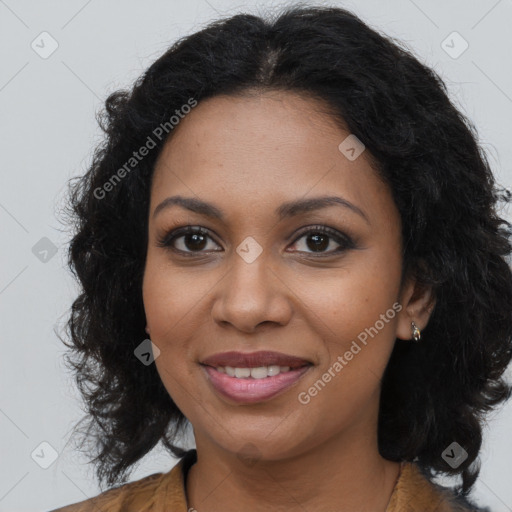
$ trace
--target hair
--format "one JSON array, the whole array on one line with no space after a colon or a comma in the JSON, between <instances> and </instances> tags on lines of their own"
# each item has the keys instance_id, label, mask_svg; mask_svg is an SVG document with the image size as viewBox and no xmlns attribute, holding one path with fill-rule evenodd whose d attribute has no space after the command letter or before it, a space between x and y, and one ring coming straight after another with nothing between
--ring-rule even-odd
<instances>
[{"instance_id":1,"label":"hair","mask_svg":"<svg viewBox=\"0 0 512 512\"><path fill-rule=\"evenodd\" d=\"M146 320L142 296L142 280L145 266L150 188L156 159L172 131L159 138L154 131L185 105L219 95L242 95L252 90L292 92L323 100L332 118L344 123L363 143L374 161L376 174L388 184L401 217L403 270L434 291L436 303L421 343L396 342L382 380L378 430L379 454L392 461L414 461L430 479L439 474L462 477L462 486L454 491L465 497L479 474L479 455L485 413L510 397L511 389L502 376L512 357L512 275L507 258L511 252L511 225L498 215L498 202L510 202L497 185L472 123L451 104L443 79L398 42L372 29L354 14L341 8L294 6L268 18L242 14L215 21L199 31L178 40L137 79L130 90L119 90L109 95L97 121L105 134L85 174L70 180L67 211L72 217L73 232L68 255L69 265L81 288L73 303L66 326L71 341L67 358L87 408L88 429L82 436L93 439L97 478L110 485L125 481L127 471L160 441L175 457L183 457L186 451L176 443L188 422L165 389L154 365L143 365L133 353L145 337ZM455 469L445 462L441 453L455 441L467 451L467 458ZM132 162L133 152L147 143L150 137L155 145L144 158ZM130 160L132 170L120 172Z\"/></svg>"}]
</instances>

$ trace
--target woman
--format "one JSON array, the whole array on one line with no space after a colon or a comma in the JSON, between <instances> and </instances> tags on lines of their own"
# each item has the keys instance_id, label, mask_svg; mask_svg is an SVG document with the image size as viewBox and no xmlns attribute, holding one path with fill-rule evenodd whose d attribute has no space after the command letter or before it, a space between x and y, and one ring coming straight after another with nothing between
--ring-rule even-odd
<instances>
[{"instance_id":1,"label":"woman","mask_svg":"<svg viewBox=\"0 0 512 512\"><path fill-rule=\"evenodd\" d=\"M478 476L484 414L511 395L501 376L511 359L512 321L512 274L505 258L511 254L510 225L497 214L498 190L471 123L450 103L442 79L396 43L377 33L348 11L335 8L290 8L271 21L244 14L217 22L175 44L147 70L130 92L120 91L109 96L102 125L107 135L89 170L72 188L70 207L77 224L70 248L70 263L82 286L69 321L73 369L89 410L87 440L94 438L98 480L111 488L92 498L58 511L186 511L276 510L421 512L477 510L467 495ZM159 442L181 460L173 469L126 484L126 472ZM461 477L461 486L448 490L432 481L439 474ZM179 439L188 423L193 427L196 449L186 451Z\"/></svg>"}]
</instances>

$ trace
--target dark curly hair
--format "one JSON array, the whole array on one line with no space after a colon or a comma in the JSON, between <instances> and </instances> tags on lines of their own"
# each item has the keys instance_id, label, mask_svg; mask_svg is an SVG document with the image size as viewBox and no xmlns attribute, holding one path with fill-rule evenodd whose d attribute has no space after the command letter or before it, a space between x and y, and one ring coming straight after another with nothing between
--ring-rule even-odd
<instances>
[{"instance_id":1,"label":"dark curly hair","mask_svg":"<svg viewBox=\"0 0 512 512\"><path fill-rule=\"evenodd\" d=\"M189 423L165 390L154 364L145 367L133 354L146 335L142 283L146 257L149 197L154 164L168 136L154 137L156 127L163 126L185 104L218 95L233 95L265 90L291 91L323 100L333 118L343 123L363 142L379 176L389 185L402 219L403 270L434 290L436 304L420 345L397 340L382 381L378 436L380 454L391 461L414 461L431 480L440 473L462 477L462 486L453 490L460 496L466 496L478 476L484 414L510 397L511 389L502 376L512 357L512 275L507 258L511 252L511 225L498 215L497 203L510 201L499 190L472 123L452 105L442 78L394 39L377 32L344 8L289 6L272 19L243 14L216 21L173 44L135 83L132 89L111 93L98 119L105 136L84 176L70 180L67 209L74 229L69 248L69 264L82 289L73 304L66 326L71 341L67 358L87 407L88 430L81 437L96 441L93 447L97 478L108 485L126 482L126 472L160 441L174 455L181 458L186 450L176 442ZM469 453L467 459L454 470L440 455L455 440ZM125 164L150 136L157 145L127 173Z\"/></svg>"}]
</instances>

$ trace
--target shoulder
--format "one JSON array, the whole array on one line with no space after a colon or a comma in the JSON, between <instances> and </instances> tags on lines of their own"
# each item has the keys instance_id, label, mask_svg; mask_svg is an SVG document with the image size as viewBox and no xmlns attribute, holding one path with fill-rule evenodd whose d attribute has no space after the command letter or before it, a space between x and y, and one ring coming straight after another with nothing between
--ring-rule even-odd
<instances>
[{"instance_id":1,"label":"shoulder","mask_svg":"<svg viewBox=\"0 0 512 512\"><path fill-rule=\"evenodd\" d=\"M492 512L487 508L483 509L478 507L468 499L457 495L450 489L437 484L430 481L428 477L424 474L419 466L414 463L408 462L403 462L401 473L396 486L393 492L388 508L386 512L401 512L405 511L432 512Z\"/></svg>"},{"instance_id":2,"label":"shoulder","mask_svg":"<svg viewBox=\"0 0 512 512\"><path fill-rule=\"evenodd\" d=\"M155 492L161 481L164 474L160 473L155 473L136 481L125 484L108 490L94 497L50 511L51 512L96 512L100 510L103 512L118 512L128 510L127 506L135 501L144 500Z\"/></svg>"},{"instance_id":3,"label":"shoulder","mask_svg":"<svg viewBox=\"0 0 512 512\"><path fill-rule=\"evenodd\" d=\"M160 488L165 479L171 475L172 471L168 473L155 473L136 481L127 483L110 489L94 497L50 511L51 512L99 512L133 512L152 511L155 499Z\"/></svg>"},{"instance_id":4,"label":"shoulder","mask_svg":"<svg viewBox=\"0 0 512 512\"><path fill-rule=\"evenodd\" d=\"M185 484L186 475L189 468L197 459L196 449L191 449L166 473L155 473L136 481L125 484L108 490L95 497L48 512L160 512L164 510L168 512L180 512L187 509L186 501Z\"/></svg>"}]
</instances>

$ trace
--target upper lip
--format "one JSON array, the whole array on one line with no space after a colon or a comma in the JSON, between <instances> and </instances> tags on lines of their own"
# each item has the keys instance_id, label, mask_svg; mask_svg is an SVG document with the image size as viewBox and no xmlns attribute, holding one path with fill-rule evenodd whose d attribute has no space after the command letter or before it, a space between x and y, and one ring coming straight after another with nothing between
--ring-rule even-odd
<instances>
[{"instance_id":1,"label":"upper lip","mask_svg":"<svg viewBox=\"0 0 512 512\"><path fill-rule=\"evenodd\" d=\"M272 351L261 351L249 353L231 351L229 352L217 353L204 359L201 364L214 367L223 367L228 366L242 368L251 368L276 365L279 366L288 366L291 368L298 368L303 366L312 364L311 362L302 358Z\"/></svg>"}]
</instances>

